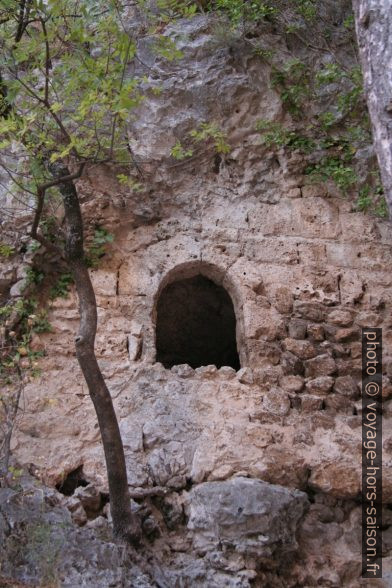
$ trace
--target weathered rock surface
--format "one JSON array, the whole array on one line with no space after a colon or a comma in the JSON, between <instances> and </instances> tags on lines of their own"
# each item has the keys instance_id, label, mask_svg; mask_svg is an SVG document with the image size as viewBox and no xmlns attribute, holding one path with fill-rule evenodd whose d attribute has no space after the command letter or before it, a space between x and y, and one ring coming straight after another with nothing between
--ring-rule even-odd
<instances>
[{"instance_id":1,"label":"weathered rock surface","mask_svg":"<svg viewBox=\"0 0 392 588\"><path fill-rule=\"evenodd\" d=\"M42 486L32 479L26 477L22 481L22 487L17 490L7 489L0 489L0 550L1 572L3 576L24 582L29 586L56 585L72 588L76 586L104 588L110 586L117 588L125 586L147 588L155 586L155 582L127 557L124 547L113 542L111 531L107 522L97 531L87 528L79 528L72 523L71 516L67 509L61 503L61 494Z\"/></svg>"},{"instance_id":2,"label":"weathered rock surface","mask_svg":"<svg viewBox=\"0 0 392 588\"><path fill-rule=\"evenodd\" d=\"M197 552L204 553L213 550L233 552L245 556L279 561L296 550L297 544L295 539L298 523L305 513L308 505L307 495L302 492L288 489L250 478L237 477L223 482L209 482L198 485L190 492L187 500L188 528L192 530L194 535L193 544Z\"/></svg>"}]
</instances>

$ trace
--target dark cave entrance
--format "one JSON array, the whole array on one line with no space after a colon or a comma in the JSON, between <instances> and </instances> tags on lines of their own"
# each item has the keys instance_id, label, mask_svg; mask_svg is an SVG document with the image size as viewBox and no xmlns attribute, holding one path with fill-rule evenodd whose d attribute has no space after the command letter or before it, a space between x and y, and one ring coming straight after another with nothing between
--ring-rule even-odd
<instances>
[{"instance_id":1,"label":"dark cave entrance","mask_svg":"<svg viewBox=\"0 0 392 588\"><path fill-rule=\"evenodd\" d=\"M161 293L157 306L156 341L157 361L162 363L166 368L181 364L188 364L193 368L214 364L218 368L225 366L229 366L237 370L241 368L236 342L236 319L232 301L225 289L202 275L176 281L166 286Z\"/></svg>"}]
</instances>

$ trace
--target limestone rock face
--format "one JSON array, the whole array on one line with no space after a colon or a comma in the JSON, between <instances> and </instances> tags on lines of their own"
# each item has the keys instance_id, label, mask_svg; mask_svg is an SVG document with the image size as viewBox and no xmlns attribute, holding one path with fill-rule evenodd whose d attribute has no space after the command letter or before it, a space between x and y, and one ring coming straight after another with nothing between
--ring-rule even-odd
<instances>
[{"instance_id":1,"label":"limestone rock face","mask_svg":"<svg viewBox=\"0 0 392 588\"><path fill-rule=\"evenodd\" d=\"M80 528L72 523L70 514L61 501L62 495L53 490L40 485L34 480L24 477L18 490L0 489L0 555L2 576L11 577L31 585L42 585L48 582L70 588L77 586L104 588L108 586L119 588L124 585L150 588L156 584L136 565L127 565L122 548L114 542L106 518L100 532L96 532L86 527Z\"/></svg>"},{"instance_id":2,"label":"limestone rock face","mask_svg":"<svg viewBox=\"0 0 392 588\"><path fill-rule=\"evenodd\" d=\"M308 501L305 493L266 483L260 480L238 477L222 482L209 482L198 485L189 494L187 500L188 528L192 530L194 537L193 541L195 549L201 553L221 549L234 551L243 556L279 560L297 548L295 536L298 523L307 509Z\"/></svg>"}]
</instances>

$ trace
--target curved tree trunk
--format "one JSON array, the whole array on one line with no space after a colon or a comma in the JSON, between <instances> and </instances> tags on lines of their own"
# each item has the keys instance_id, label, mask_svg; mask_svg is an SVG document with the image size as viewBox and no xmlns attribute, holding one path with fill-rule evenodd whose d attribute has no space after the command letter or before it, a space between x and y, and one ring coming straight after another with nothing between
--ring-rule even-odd
<instances>
[{"instance_id":1,"label":"curved tree trunk","mask_svg":"<svg viewBox=\"0 0 392 588\"><path fill-rule=\"evenodd\" d=\"M111 397L99 367L95 354L94 347L97 324L97 312L95 295L84 258L83 235L83 222L77 193L73 180L58 184L63 199L67 229L67 238L65 248L66 258L73 275L79 299L80 323L79 333L75 340L77 358L87 384L90 396L92 400L96 411L104 449L108 477L111 511L113 521L114 533L118 536L136 542L140 537L140 526L131 513L130 500L123 447L118 424ZM51 166L53 175L57 178L65 177L70 175L67 167L58 163Z\"/></svg>"},{"instance_id":2,"label":"curved tree trunk","mask_svg":"<svg viewBox=\"0 0 392 588\"><path fill-rule=\"evenodd\" d=\"M390 217L392 217L392 0L353 0L353 5L355 16L357 37L367 99L373 132L373 138L381 174L385 196L389 209Z\"/></svg>"}]
</instances>

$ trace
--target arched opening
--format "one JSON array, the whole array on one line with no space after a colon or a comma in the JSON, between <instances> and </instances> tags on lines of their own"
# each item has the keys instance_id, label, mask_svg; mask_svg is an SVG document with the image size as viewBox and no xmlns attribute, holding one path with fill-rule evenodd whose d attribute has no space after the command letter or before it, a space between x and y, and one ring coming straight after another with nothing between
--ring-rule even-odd
<instances>
[{"instance_id":1,"label":"arched opening","mask_svg":"<svg viewBox=\"0 0 392 588\"><path fill-rule=\"evenodd\" d=\"M166 368L181 364L189 364L192 368L213 364L219 367L230 366L237 370L241 367L236 342L236 320L232 300L224 288L201 274L192 277L174 281L163 288L157 303L156 326L156 339L157 361L162 363Z\"/></svg>"}]
</instances>

